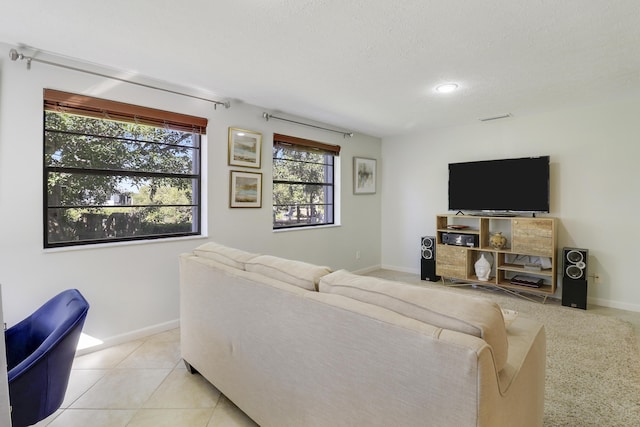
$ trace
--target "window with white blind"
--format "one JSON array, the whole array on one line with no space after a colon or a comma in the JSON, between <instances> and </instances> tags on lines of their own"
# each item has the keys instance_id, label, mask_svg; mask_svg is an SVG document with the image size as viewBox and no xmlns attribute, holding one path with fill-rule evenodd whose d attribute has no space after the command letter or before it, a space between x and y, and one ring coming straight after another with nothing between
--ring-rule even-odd
<instances>
[{"instance_id":1,"label":"window with white blind","mask_svg":"<svg viewBox=\"0 0 640 427\"><path fill-rule=\"evenodd\" d=\"M201 234L201 180L200 169L201 136L206 133L207 119L58 91L44 89L44 248L195 235Z\"/></svg>"},{"instance_id":2,"label":"window with white blind","mask_svg":"<svg viewBox=\"0 0 640 427\"><path fill-rule=\"evenodd\" d=\"M334 224L335 212L335 202L334 198L335 180L334 166L336 158L340 151L340 146L279 134L274 134L273 149L273 229L279 229Z\"/></svg>"}]
</instances>

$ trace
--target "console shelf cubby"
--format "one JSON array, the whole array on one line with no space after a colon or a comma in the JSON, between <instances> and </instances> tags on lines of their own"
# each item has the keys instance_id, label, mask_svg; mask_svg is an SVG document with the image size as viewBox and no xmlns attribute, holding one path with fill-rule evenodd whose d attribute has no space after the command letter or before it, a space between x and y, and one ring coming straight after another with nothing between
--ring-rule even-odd
<instances>
[{"instance_id":1,"label":"console shelf cubby","mask_svg":"<svg viewBox=\"0 0 640 427\"><path fill-rule=\"evenodd\" d=\"M498 217L443 214L436 217L436 275L452 280L489 285L507 290L536 294L545 298L556 293L556 266L557 262L556 233L556 219L551 217ZM476 275L474 265L482 253L493 265L488 281L480 281ZM465 246L445 244L442 237L446 233L454 233L470 237L475 242ZM498 249L491 247L490 242L491 234L499 232L508 239L505 247ZM514 276L523 276L536 282L534 286L513 283Z\"/></svg>"}]
</instances>

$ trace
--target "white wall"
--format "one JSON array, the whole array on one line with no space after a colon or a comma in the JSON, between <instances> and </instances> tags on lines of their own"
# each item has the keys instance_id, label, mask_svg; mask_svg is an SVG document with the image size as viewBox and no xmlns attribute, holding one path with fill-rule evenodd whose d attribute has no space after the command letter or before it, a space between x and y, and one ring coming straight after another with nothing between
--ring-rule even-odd
<instances>
[{"instance_id":1,"label":"white wall","mask_svg":"<svg viewBox=\"0 0 640 427\"><path fill-rule=\"evenodd\" d=\"M114 342L146 329L174 325L179 316L178 254L205 242L205 238L110 246L98 246L62 251L43 251L42 138L42 89L49 88L85 94L209 118L207 140L207 225L209 239L255 252L267 253L327 265L334 269L359 270L380 264L380 194L356 197L352 193L352 159L353 155L380 158L381 144L380 139L359 135L345 140L341 135L277 121L264 122L262 108L235 102L231 108L213 110L213 104L33 62L31 71L25 70L25 63L11 62L5 53L0 58L0 280L3 286L4 316L10 326L29 314L50 297L64 289L74 287L80 289L92 306L83 331L99 339ZM341 227L273 233L271 229L271 147L273 132L287 134L341 145L340 168L342 178L341 207ZM262 159L263 197L261 209L229 209L229 167L227 163L228 127L238 127L262 132L264 138ZM0 44L0 52L8 52L11 46ZM361 258L357 261L354 253L361 250Z\"/></svg>"},{"instance_id":2,"label":"white wall","mask_svg":"<svg viewBox=\"0 0 640 427\"><path fill-rule=\"evenodd\" d=\"M588 292L589 302L640 312L640 287L637 282L638 262L637 240L640 234L636 219L640 206L640 168L637 163L640 158L640 100L629 98L596 105L481 123L423 132L407 136L383 139L382 198L382 266L413 272L419 272L419 236L435 234L435 214L447 212L448 164L454 162L543 155L551 155L551 215L559 218L559 249L565 246L588 248L590 252L590 274L598 274L599 280L590 279ZM468 184L481 191L489 191L500 183L484 182L481 178Z\"/></svg>"}]
</instances>

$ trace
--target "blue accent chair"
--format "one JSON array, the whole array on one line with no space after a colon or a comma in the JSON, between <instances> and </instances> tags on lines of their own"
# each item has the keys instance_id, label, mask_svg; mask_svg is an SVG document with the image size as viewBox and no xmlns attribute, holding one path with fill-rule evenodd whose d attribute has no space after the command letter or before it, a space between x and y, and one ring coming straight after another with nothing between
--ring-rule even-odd
<instances>
[{"instance_id":1,"label":"blue accent chair","mask_svg":"<svg viewBox=\"0 0 640 427\"><path fill-rule=\"evenodd\" d=\"M89 307L88 303L77 289L69 289L52 298L28 317L5 331L9 392L12 423L13 427L20 427L32 425L54 413L62 405L67 387L71 369L80 335Z\"/></svg>"}]
</instances>

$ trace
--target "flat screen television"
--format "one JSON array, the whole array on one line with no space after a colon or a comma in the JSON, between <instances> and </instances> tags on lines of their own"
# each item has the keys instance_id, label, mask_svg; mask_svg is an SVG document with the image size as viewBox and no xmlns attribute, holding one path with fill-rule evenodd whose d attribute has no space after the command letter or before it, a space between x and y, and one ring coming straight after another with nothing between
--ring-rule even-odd
<instances>
[{"instance_id":1,"label":"flat screen television","mask_svg":"<svg viewBox=\"0 0 640 427\"><path fill-rule=\"evenodd\" d=\"M464 211L505 213L512 212L549 212L550 207L549 156L532 157L456 163L449 164L449 210Z\"/></svg>"}]
</instances>

